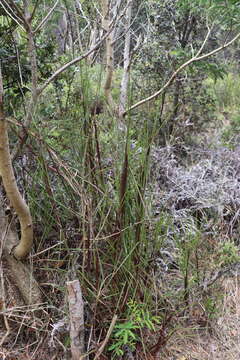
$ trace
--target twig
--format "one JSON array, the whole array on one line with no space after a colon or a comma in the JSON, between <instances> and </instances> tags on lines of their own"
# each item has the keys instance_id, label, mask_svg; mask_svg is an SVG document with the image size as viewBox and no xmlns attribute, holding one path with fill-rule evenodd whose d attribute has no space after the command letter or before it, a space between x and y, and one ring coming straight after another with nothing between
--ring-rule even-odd
<instances>
[{"instance_id":1,"label":"twig","mask_svg":"<svg viewBox=\"0 0 240 360\"><path fill-rule=\"evenodd\" d=\"M40 23L33 32L34 34L38 32L41 28L48 20L52 14L59 2L59 0L57 0L53 7L52 7L48 13L42 20Z\"/></svg>"},{"instance_id":2,"label":"twig","mask_svg":"<svg viewBox=\"0 0 240 360\"><path fill-rule=\"evenodd\" d=\"M103 351L105 347L108 342L114 327L117 320L117 315L113 315L115 316L113 317L109 328L105 338L97 352L94 358L94 360L97 360L99 358Z\"/></svg>"},{"instance_id":3,"label":"twig","mask_svg":"<svg viewBox=\"0 0 240 360\"><path fill-rule=\"evenodd\" d=\"M122 116L126 116L127 113L144 104L156 98L164 92L172 83L175 79L178 74L184 69L191 64L205 59L216 54L217 53L226 48L236 41L236 40L240 38L240 33L237 34L233 39L217 48L205 54L201 55L200 54L209 36L209 31L198 53L186 62L181 65L170 77L168 81L166 82L162 88L150 96L142 100L141 100L133 105L122 114Z\"/></svg>"}]
</instances>

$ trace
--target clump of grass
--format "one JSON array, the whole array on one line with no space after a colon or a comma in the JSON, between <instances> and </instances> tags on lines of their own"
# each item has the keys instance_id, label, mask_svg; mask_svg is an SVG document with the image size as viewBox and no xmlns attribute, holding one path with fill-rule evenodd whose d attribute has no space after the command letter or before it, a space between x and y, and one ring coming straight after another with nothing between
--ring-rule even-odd
<instances>
[{"instance_id":1,"label":"clump of grass","mask_svg":"<svg viewBox=\"0 0 240 360\"><path fill-rule=\"evenodd\" d=\"M67 312L65 305L65 285L67 280L74 278L80 279L84 297L86 302L86 337L90 336L88 351L105 336L105 332L115 312L120 318L127 313L129 298L136 304L145 304L146 323L156 304L151 299L151 282L148 271L151 254L148 230L149 224L148 201L145 197L150 153L149 132L146 126L137 133L131 129L132 119L127 120L126 133L118 129L117 119L109 115L106 105L101 114L93 114L90 107L93 97L102 98L95 80L92 88L92 75L84 72L78 76L81 87L81 100L78 106L71 106L71 99L79 88L62 82L62 90L61 104L56 97L56 103L51 105L47 97L40 106L30 132L24 170L19 163L16 167L17 171L21 169L36 226L35 261L39 281L50 305L51 322L48 333L43 335L53 344L60 344L60 353L69 352L69 338L67 332L61 333L60 329ZM144 347L144 338L141 336L141 346ZM51 97L55 90L53 86L50 90ZM51 332L51 325L58 330Z\"/></svg>"},{"instance_id":2,"label":"clump of grass","mask_svg":"<svg viewBox=\"0 0 240 360\"><path fill-rule=\"evenodd\" d=\"M213 87L218 105L221 110L226 109L231 109L238 108L240 104L239 94L240 88L240 79L239 75L230 73L223 77L223 79L219 79L214 83L212 83L212 87Z\"/></svg>"}]
</instances>

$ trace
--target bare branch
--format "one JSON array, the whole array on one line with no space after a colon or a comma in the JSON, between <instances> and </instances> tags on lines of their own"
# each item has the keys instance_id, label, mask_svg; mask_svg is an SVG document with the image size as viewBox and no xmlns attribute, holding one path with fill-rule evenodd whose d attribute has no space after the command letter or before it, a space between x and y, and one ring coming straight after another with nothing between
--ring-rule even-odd
<instances>
[{"instance_id":1,"label":"bare branch","mask_svg":"<svg viewBox=\"0 0 240 360\"><path fill-rule=\"evenodd\" d=\"M36 10L39 4L39 1L41 0L36 0L34 7L34 8L30 17L30 23L34 17Z\"/></svg>"},{"instance_id":2,"label":"bare branch","mask_svg":"<svg viewBox=\"0 0 240 360\"><path fill-rule=\"evenodd\" d=\"M40 95L51 82L63 72L68 68L73 65L81 61L86 58L93 52L99 48L99 47L105 40L109 35L109 34L113 29L113 27L110 28L110 29L93 47L84 54L72 60L64 65L60 68L52 75L48 78L45 82L38 90L38 95Z\"/></svg>"},{"instance_id":3,"label":"bare branch","mask_svg":"<svg viewBox=\"0 0 240 360\"><path fill-rule=\"evenodd\" d=\"M59 2L59 0L57 0L53 7L52 7L48 13L43 19L33 32L33 34L36 34L48 20L57 6Z\"/></svg>"},{"instance_id":4,"label":"bare branch","mask_svg":"<svg viewBox=\"0 0 240 360\"><path fill-rule=\"evenodd\" d=\"M82 15L82 17L86 22L88 27L89 25L90 27L90 22L86 15L85 14L82 8L81 2L78 0L76 0L76 4L75 7L79 6L78 7Z\"/></svg>"},{"instance_id":5,"label":"bare branch","mask_svg":"<svg viewBox=\"0 0 240 360\"><path fill-rule=\"evenodd\" d=\"M13 0L3 0L1 1L5 1L5 2L14 15L16 16L16 15L13 10L13 8L18 15L19 19L21 19L24 24L24 15L22 11L18 6Z\"/></svg>"},{"instance_id":6,"label":"bare branch","mask_svg":"<svg viewBox=\"0 0 240 360\"><path fill-rule=\"evenodd\" d=\"M197 56L199 56L202 52L205 46L207 41L208 41L209 37L214 26L213 24L211 28L208 27L208 31L206 36L199 50L196 55Z\"/></svg>"},{"instance_id":7,"label":"bare branch","mask_svg":"<svg viewBox=\"0 0 240 360\"><path fill-rule=\"evenodd\" d=\"M179 67L171 76L169 79L162 88L150 96L142 100L141 100L133 105L123 113L123 116L126 116L127 113L144 104L156 98L164 92L166 88L170 86L178 74L184 69L191 64L205 59L216 54L217 53L226 48L236 41L236 40L240 38L240 33L237 34L233 39L212 51L202 55L200 55L201 50L202 51L209 36L209 31L204 42L197 54L190 59Z\"/></svg>"},{"instance_id":8,"label":"bare branch","mask_svg":"<svg viewBox=\"0 0 240 360\"><path fill-rule=\"evenodd\" d=\"M102 344L98 350L94 358L94 360L100 359L99 358L104 350L105 347L107 343L108 342L115 325L115 324L117 320L117 315L113 315L115 316L113 317L109 328L106 336Z\"/></svg>"},{"instance_id":9,"label":"bare branch","mask_svg":"<svg viewBox=\"0 0 240 360\"><path fill-rule=\"evenodd\" d=\"M23 17L20 16L20 17L15 14L10 6L5 0L2 0L1 5L6 13L13 21L17 23L17 25L21 27L24 30L23 24L24 26L25 24ZM5 1L5 5L4 3Z\"/></svg>"}]
</instances>

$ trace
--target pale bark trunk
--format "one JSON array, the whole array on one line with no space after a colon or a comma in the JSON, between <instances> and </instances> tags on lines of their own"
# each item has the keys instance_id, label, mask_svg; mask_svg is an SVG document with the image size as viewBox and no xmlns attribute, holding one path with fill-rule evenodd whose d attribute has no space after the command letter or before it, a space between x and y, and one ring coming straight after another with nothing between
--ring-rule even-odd
<instances>
[{"instance_id":1,"label":"pale bark trunk","mask_svg":"<svg viewBox=\"0 0 240 360\"><path fill-rule=\"evenodd\" d=\"M96 44L97 40L97 35L98 31L97 24L95 21L93 28L91 30L89 44L89 48L91 48ZM97 48L97 50L93 52L89 55L87 59L89 64L91 65L93 64L96 57L96 55L99 50Z\"/></svg>"},{"instance_id":2,"label":"pale bark trunk","mask_svg":"<svg viewBox=\"0 0 240 360\"><path fill-rule=\"evenodd\" d=\"M3 103L3 85L1 71L0 73L0 171L4 187L8 198L10 202L17 214L19 219L21 230L21 238L19 244L13 248L13 254L18 259L23 259L28 255L31 250L33 239L33 231L32 220L29 208L19 191L17 185L13 169L12 164L9 146L7 122L4 112ZM24 19L25 27L28 37L28 48L31 66L32 86L31 90L32 94L31 100L29 104L25 121L25 126L28 126L32 119L32 116L37 98L37 63L36 56L33 33L31 25L31 18L29 10L29 4L27 0L24 0Z\"/></svg>"},{"instance_id":3,"label":"pale bark trunk","mask_svg":"<svg viewBox=\"0 0 240 360\"><path fill-rule=\"evenodd\" d=\"M113 38L113 32L110 32L106 39L106 78L104 86L104 91L108 105L113 109L114 109L114 104L111 92L112 86L113 75L114 67L114 59ZM102 25L103 29L107 32L109 32L110 28L111 21L110 6L110 1L106 0L101 0L102 14Z\"/></svg>"},{"instance_id":4,"label":"pale bark trunk","mask_svg":"<svg viewBox=\"0 0 240 360\"><path fill-rule=\"evenodd\" d=\"M20 242L13 250L14 256L18 259L22 259L26 257L29 253L31 249L33 240L33 231L32 220L30 212L28 207L25 201L21 195L18 189L12 165L10 153L8 136L7 123L3 108L3 88L1 72L0 70L0 172L5 190L8 198L10 202L17 214L19 218L21 229L21 237Z\"/></svg>"},{"instance_id":5,"label":"pale bark trunk","mask_svg":"<svg viewBox=\"0 0 240 360\"><path fill-rule=\"evenodd\" d=\"M74 13L76 26L77 38L78 47L80 52L83 53L83 47L82 43L81 38L79 27L79 24L77 10L77 6L75 3L74 8Z\"/></svg>"},{"instance_id":6,"label":"pale bark trunk","mask_svg":"<svg viewBox=\"0 0 240 360\"><path fill-rule=\"evenodd\" d=\"M38 100L39 95L38 88L38 68L37 63L36 50L34 40L34 32L32 28L32 21L29 9L29 4L27 0L24 0L24 25L28 40L28 52L30 61L31 73L31 97L26 107L27 109L26 115L24 121L24 128L20 133L21 142L19 146L14 150L12 157L14 160L18 156L27 138L27 134L24 129L28 129L28 128L32 121Z\"/></svg>"},{"instance_id":7,"label":"pale bark trunk","mask_svg":"<svg viewBox=\"0 0 240 360\"><path fill-rule=\"evenodd\" d=\"M28 40L28 52L30 60L31 72L31 80L32 78L31 90L32 100L28 108L28 112L24 123L25 127L29 126L29 125L32 120L33 113L35 105L37 101L38 95L37 88L38 82L37 63L36 50L34 40L34 33L33 31L31 22L32 22L29 9L29 5L28 1L24 1L25 22L26 24L25 29L27 34Z\"/></svg>"},{"instance_id":8,"label":"pale bark trunk","mask_svg":"<svg viewBox=\"0 0 240 360\"><path fill-rule=\"evenodd\" d=\"M69 307L70 327L71 350L72 356L72 360L78 360L83 358L85 352L84 345L84 306L80 284L78 280L67 282L68 296Z\"/></svg>"},{"instance_id":9,"label":"pale bark trunk","mask_svg":"<svg viewBox=\"0 0 240 360\"><path fill-rule=\"evenodd\" d=\"M10 223L8 218L5 214L3 208L3 200L0 193L0 254L1 260L0 269L2 280L0 286L0 298L7 302L13 297L16 306L31 305L36 305L35 309L38 309L37 304L42 304L42 296L37 282L34 278L32 272L28 265L15 259L11 252L11 251L19 242L17 233L14 227L14 224ZM11 290L9 291L9 286Z\"/></svg>"},{"instance_id":10,"label":"pale bark trunk","mask_svg":"<svg viewBox=\"0 0 240 360\"><path fill-rule=\"evenodd\" d=\"M128 30L125 36L124 55L123 74L121 84L120 96L119 105L119 117L121 117L125 110L126 109L128 92L129 77L130 67L130 47L131 35L130 30L132 11L132 2L130 2L126 14L126 26Z\"/></svg>"}]
</instances>

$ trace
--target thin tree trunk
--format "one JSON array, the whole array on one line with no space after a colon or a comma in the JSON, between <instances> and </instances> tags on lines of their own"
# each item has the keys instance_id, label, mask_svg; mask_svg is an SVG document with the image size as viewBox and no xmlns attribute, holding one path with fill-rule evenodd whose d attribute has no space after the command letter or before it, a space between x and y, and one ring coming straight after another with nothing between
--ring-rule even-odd
<instances>
[{"instance_id":1,"label":"thin tree trunk","mask_svg":"<svg viewBox=\"0 0 240 360\"><path fill-rule=\"evenodd\" d=\"M38 87L38 71L37 73L38 68L37 63L36 50L34 40L34 33L32 27L32 21L29 9L29 4L27 0L24 0L24 18L25 30L27 35L28 41L28 52L30 61L31 73L31 97L27 105L26 109L27 109L25 118L24 123L24 128L21 132L20 133L21 142L19 146L14 150L12 157L14 160L18 156L27 138L27 133L24 129L29 127L33 119L34 114L36 107L39 95L37 85Z\"/></svg>"},{"instance_id":2,"label":"thin tree trunk","mask_svg":"<svg viewBox=\"0 0 240 360\"><path fill-rule=\"evenodd\" d=\"M94 26L91 30L89 44L89 48L92 48L97 41L97 35L98 31L97 24L95 21ZM96 55L98 52L98 50L96 50L89 55L87 59L89 64L92 65L94 62L95 57L96 59Z\"/></svg>"},{"instance_id":3,"label":"thin tree trunk","mask_svg":"<svg viewBox=\"0 0 240 360\"><path fill-rule=\"evenodd\" d=\"M132 2L130 2L126 12L126 26L128 30L125 37L124 54L123 74L121 84L120 96L119 107L119 116L121 117L126 108L127 103L128 89L129 80L130 62L130 48L131 36L130 29L132 13Z\"/></svg>"},{"instance_id":4,"label":"thin tree trunk","mask_svg":"<svg viewBox=\"0 0 240 360\"><path fill-rule=\"evenodd\" d=\"M113 38L113 32L110 32L106 39L106 78L104 86L104 91L106 98L107 102L111 109L114 109L114 104L111 92L112 86L113 75L114 67L114 59ZM103 29L107 32L109 32L110 28L111 19L110 2L109 0L101 0L102 14L102 25Z\"/></svg>"},{"instance_id":5,"label":"thin tree trunk","mask_svg":"<svg viewBox=\"0 0 240 360\"><path fill-rule=\"evenodd\" d=\"M167 136L170 138L174 131L174 127L175 121L178 115L180 106L179 98L180 96L180 79L181 78L177 77L174 89L173 100L173 110L167 127L168 127L168 132Z\"/></svg>"}]
</instances>

